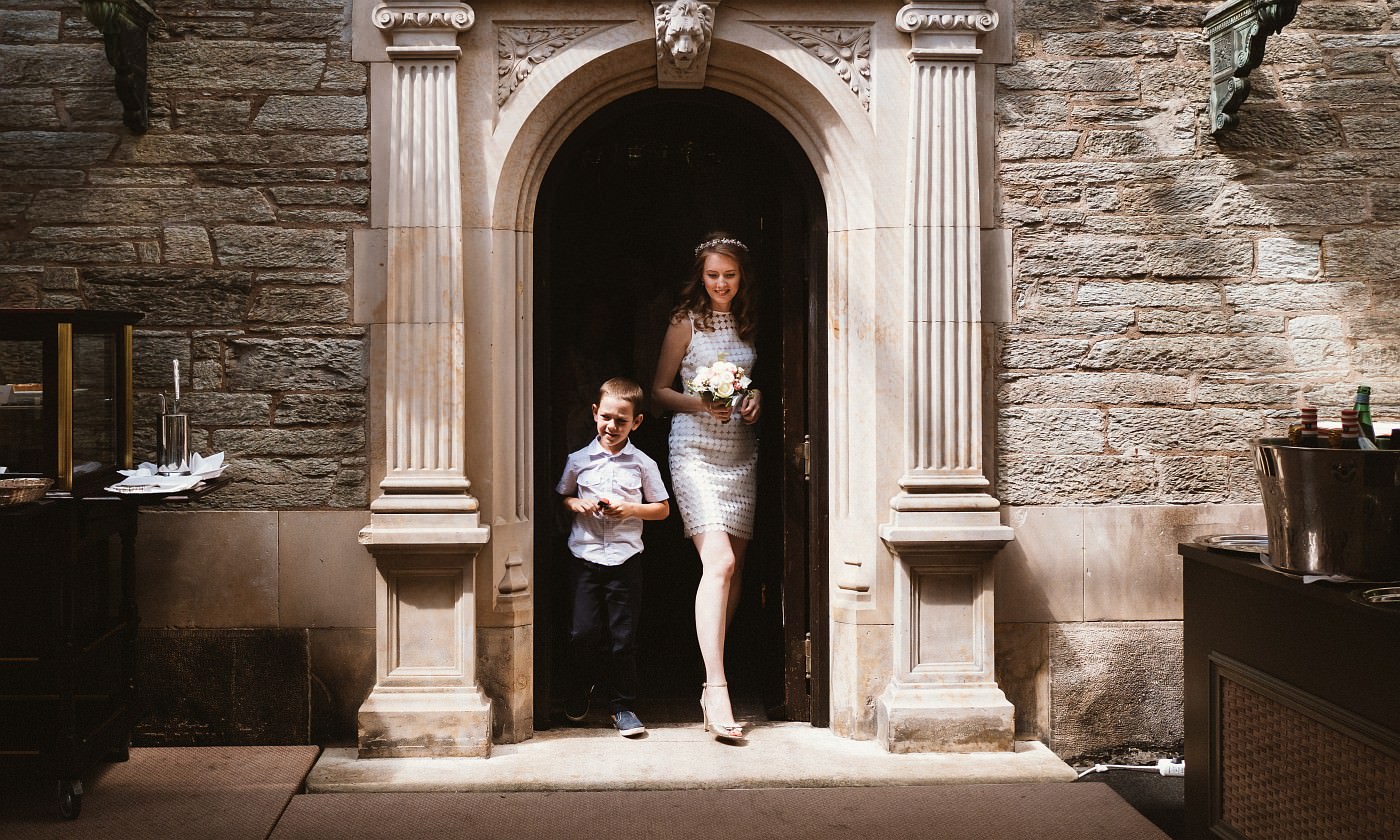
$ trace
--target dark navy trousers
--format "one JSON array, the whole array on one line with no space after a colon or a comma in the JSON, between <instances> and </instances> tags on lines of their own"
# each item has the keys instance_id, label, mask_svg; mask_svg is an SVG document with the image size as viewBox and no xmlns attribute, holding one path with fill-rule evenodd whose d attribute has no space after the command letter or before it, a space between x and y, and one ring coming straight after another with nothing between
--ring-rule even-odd
<instances>
[{"instance_id":1,"label":"dark navy trousers","mask_svg":"<svg viewBox=\"0 0 1400 840\"><path fill-rule=\"evenodd\" d=\"M570 634L570 649L573 666L573 689L581 692L593 685L607 696L613 713L633 709L639 690L636 635L640 620L643 589L642 556L638 553L619 566L605 566L571 556L570 569L574 594Z\"/></svg>"}]
</instances>

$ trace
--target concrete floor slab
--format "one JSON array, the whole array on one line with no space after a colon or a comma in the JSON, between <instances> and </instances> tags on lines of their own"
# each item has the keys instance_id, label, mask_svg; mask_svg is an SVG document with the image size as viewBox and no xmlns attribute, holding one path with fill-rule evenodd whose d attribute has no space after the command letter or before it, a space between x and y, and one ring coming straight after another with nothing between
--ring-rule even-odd
<instances>
[{"instance_id":1,"label":"concrete floor slab","mask_svg":"<svg viewBox=\"0 0 1400 840\"><path fill-rule=\"evenodd\" d=\"M307 793L462 791L648 790L831 787L984 783L1073 782L1077 774L1043 745L1034 741L1017 742L1015 752L956 754L889 754L873 742L844 739L804 723L777 723L754 726L743 745L722 743L696 725L652 726L643 738L625 739L603 729L551 730L521 744L495 745L489 758L381 758L360 760L355 749L325 749L306 781Z\"/></svg>"}]
</instances>

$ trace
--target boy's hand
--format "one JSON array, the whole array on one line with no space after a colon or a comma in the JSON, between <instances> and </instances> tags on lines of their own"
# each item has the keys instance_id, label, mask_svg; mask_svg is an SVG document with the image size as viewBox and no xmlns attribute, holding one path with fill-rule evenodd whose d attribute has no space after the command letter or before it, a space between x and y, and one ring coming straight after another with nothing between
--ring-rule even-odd
<instances>
[{"instance_id":1,"label":"boy's hand","mask_svg":"<svg viewBox=\"0 0 1400 840\"><path fill-rule=\"evenodd\" d=\"M633 505L627 502L614 502L607 499L600 499L598 502L598 507L603 516L610 518L624 518L633 515L632 509Z\"/></svg>"},{"instance_id":2,"label":"boy's hand","mask_svg":"<svg viewBox=\"0 0 1400 840\"><path fill-rule=\"evenodd\" d=\"M597 500L583 499L575 497L566 499L565 506L572 513L588 515L595 515L602 512Z\"/></svg>"}]
</instances>

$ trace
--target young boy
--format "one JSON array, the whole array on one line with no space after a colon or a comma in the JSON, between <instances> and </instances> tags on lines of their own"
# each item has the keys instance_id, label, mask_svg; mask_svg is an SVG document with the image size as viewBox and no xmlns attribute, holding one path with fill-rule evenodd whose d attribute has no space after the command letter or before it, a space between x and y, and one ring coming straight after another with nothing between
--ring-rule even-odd
<instances>
[{"instance_id":1,"label":"young boy","mask_svg":"<svg viewBox=\"0 0 1400 840\"><path fill-rule=\"evenodd\" d=\"M613 723L621 735L635 738L646 731L633 709L638 691L635 635L641 612L642 582L641 560L643 520L661 520L669 516L669 497L655 461L628 442L628 435L642 423L644 394L640 386L630 379L614 378L602 384L592 410L598 437L589 445L570 455L556 489L568 511L574 514L568 544L571 554L571 578L574 596L569 645L576 670L566 696L565 716L576 722L585 719L593 686L608 686Z\"/></svg>"}]
</instances>

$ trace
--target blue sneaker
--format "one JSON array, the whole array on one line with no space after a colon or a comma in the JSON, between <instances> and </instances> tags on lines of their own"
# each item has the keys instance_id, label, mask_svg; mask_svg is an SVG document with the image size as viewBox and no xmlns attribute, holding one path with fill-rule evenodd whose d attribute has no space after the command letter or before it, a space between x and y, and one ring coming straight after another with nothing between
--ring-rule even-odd
<instances>
[{"instance_id":1,"label":"blue sneaker","mask_svg":"<svg viewBox=\"0 0 1400 840\"><path fill-rule=\"evenodd\" d=\"M645 733L646 729L635 713L629 710L623 710L615 713L612 717L619 734L625 737L635 737Z\"/></svg>"}]
</instances>

